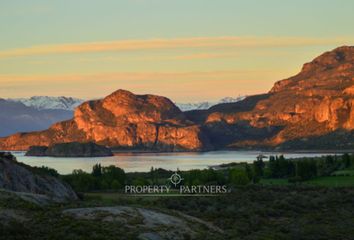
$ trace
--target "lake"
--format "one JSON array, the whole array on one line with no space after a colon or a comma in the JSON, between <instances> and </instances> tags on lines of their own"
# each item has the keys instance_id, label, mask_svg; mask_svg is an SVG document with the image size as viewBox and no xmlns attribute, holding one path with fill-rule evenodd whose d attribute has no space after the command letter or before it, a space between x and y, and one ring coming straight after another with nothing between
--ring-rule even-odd
<instances>
[{"instance_id":1,"label":"lake","mask_svg":"<svg viewBox=\"0 0 354 240\"><path fill-rule=\"evenodd\" d=\"M181 170L202 169L221 164L235 162L253 162L260 153L261 153L267 156L272 155L278 155L282 154L287 158L310 157L333 154L334 153L313 152L315 153L273 152L247 151L216 151L212 152L192 153L116 153L115 156L109 157L87 158L64 158L42 157L30 157L24 156L25 152L13 152L19 162L22 162L31 166L47 166L56 169L59 173L64 174L70 173L75 169L81 169L87 172L91 172L92 166L99 162L103 166L114 165L123 169L127 172L138 172L149 171L151 167L158 168L163 168L169 170L177 170L177 168Z\"/></svg>"}]
</instances>

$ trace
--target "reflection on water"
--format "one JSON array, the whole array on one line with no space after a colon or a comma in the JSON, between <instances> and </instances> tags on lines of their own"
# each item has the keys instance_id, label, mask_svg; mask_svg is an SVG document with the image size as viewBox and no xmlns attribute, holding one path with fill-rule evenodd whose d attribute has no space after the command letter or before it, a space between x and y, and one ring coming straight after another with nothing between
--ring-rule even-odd
<instances>
[{"instance_id":1,"label":"reflection on water","mask_svg":"<svg viewBox=\"0 0 354 240\"><path fill-rule=\"evenodd\" d=\"M123 169L127 172L135 172L149 171L151 167L158 168L162 168L170 170L178 170L203 169L208 167L225 163L238 162L253 162L260 153L259 151L213 151L215 152L191 153L119 153L112 157L84 158L64 158L42 157L28 157L24 156L24 152L14 152L14 154L20 162L22 162L32 166L47 166L56 169L59 173L64 174L70 173L75 169L81 169L85 171L90 172L94 164L99 163L104 166L113 165L117 166ZM308 157L327 155L331 153L285 153L279 153L263 152L263 154L267 156L271 155L282 154L287 158Z\"/></svg>"}]
</instances>

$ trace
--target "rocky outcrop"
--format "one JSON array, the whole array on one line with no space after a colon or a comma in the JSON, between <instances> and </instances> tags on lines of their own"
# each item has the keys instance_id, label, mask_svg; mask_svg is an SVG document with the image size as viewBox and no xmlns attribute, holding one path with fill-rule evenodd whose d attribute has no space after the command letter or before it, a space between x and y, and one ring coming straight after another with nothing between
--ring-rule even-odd
<instances>
[{"instance_id":1,"label":"rocky outcrop","mask_svg":"<svg viewBox=\"0 0 354 240\"><path fill-rule=\"evenodd\" d=\"M31 146L50 146L57 143L74 142L93 142L110 147L125 149L138 149L162 151L198 151L210 148L208 139L202 131L200 127L187 119L184 114L167 98L153 95L136 95L130 92L122 90L118 90L102 100L88 101L76 108L73 119L55 124L47 130L43 131L27 133L21 133L0 139L0 149L13 150L27 150Z\"/></svg>"},{"instance_id":2,"label":"rocky outcrop","mask_svg":"<svg viewBox=\"0 0 354 240\"><path fill-rule=\"evenodd\" d=\"M280 147L290 141L299 140L297 147L292 143L292 148L306 148L308 137L315 141L316 137L331 136L331 140L340 141L329 145L318 146L327 149L339 145L345 148L353 148L354 139L348 141L335 136L332 132L345 132L351 133L354 129L354 47L340 47L324 54L305 64L300 73L290 78L277 82L268 94L249 97L239 103L217 105L205 112L193 112L187 113L188 117L205 126L212 143L222 148L226 147L231 148L269 148Z\"/></svg>"},{"instance_id":3,"label":"rocky outcrop","mask_svg":"<svg viewBox=\"0 0 354 240\"><path fill-rule=\"evenodd\" d=\"M219 237L221 240L225 235L223 230L213 225L198 218L187 215L177 211L173 211L172 214L168 214L155 210L141 208L122 206L114 206L112 207L103 207L83 208L67 209L62 212L64 216L79 220L94 221L97 223L104 222L111 223L109 222L118 223L122 226L135 229L133 230L140 233L137 239L187 239L197 239L200 231L207 234L213 238Z\"/></svg>"},{"instance_id":4,"label":"rocky outcrop","mask_svg":"<svg viewBox=\"0 0 354 240\"><path fill-rule=\"evenodd\" d=\"M39 156L62 157L98 157L113 156L112 152L109 148L91 142L87 143L72 142L70 143L65 143L55 144L49 147L43 146L31 146L25 155L28 156Z\"/></svg>"},{"instance_id":5,"label":"rocky outcrop","mask_svg":"<svg viewBox=\"0 0 354 240\"><path fill-rule=\"evenodd\" d=\"M15 157L9 153L0 152L0 189L4 189L9 191L25 193L32 194L44 195L46 199L50 199L54 201L61 202L69 200L76 200L77 196L70 186L57 178L53 176L48 175L37 170L36 169L21 163L17 162ZM26 194L22 196L27 196Z\"/></svg>"}]
</instances>

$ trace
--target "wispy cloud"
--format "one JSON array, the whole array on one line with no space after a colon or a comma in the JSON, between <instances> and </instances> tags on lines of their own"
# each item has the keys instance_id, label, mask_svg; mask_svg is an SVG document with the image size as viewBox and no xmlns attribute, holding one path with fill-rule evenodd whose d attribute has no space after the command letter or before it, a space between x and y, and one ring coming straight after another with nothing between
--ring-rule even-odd
<instances>
[{"instance_id":1,"label":"wispy cloud","mask_svg":"<svg viewBox=\"0 0 354 240\"><path fill-rule=\"evenodd\" d=\"M37 82L58 81L62 82L69 81L67 82L77 81L75 82L83 81L85 82L90 80L97 81L97 79L102 79L102 81L106 81L123 80L127 81L132 80L152 80L156 81L173 79L174 80L182 80L187 81L191 79L198 79L202 80L213 79L225 78L239 76L245 76L256 73L263 74L268 73L273 71L261 70L254 70L250 71L246 70L242 71L241 70L235 71L232 70L228 71L201 71L179 72L112 72L108 73L86 74L70 74L48 75L43 74L37 75L20 75L6 74L0 75L0 83L14 82L18 82L20 85L24 82Z\"/></svg>"},{"instance_id":2,"label":"wispy cloud","mask_svg":"<svg viewBox=\"0 0 354 240\"><path fill-rule=\"evenodd\" d=\"M0 59L25 56L64 54L86 53L105 52L133 51L142 50L165 49L201 49L205 48L209 49L246 47L278 47L295 46L341 44L349 39L342 38L316 38L294 37L241 37L227 36L225 37L209 37L187 38L163 39L133 40L126 40L101 42L66 44L42 45L33 46L25 48L12 49L0 51ZM210 56L198 56L201 57L212 57Z\"/></svg>"},{"instance_id":3,"label":"wispy cloud","mask_svg":"<svg viewBox=\"0 0 354 240\"><path fill-rule=\"evenodd\" d=\"M34 95L43 95L43 93L54 96L63 95L70 95L89 99L102 97L120 88L129 90L138 93L149 93L167 96L180 101L204 99L217 99L224 96L262 92L263 89L269 89L272 82L267 80L271 79L278 74L273 71L256 69L258 70L232 71L216 71L166 72L114 72L108 73L86 74L32 75L0 75L0 96L5 97L28 97ZM258 81L262 78L262 82Z\"/></svg>"}]
</instances>

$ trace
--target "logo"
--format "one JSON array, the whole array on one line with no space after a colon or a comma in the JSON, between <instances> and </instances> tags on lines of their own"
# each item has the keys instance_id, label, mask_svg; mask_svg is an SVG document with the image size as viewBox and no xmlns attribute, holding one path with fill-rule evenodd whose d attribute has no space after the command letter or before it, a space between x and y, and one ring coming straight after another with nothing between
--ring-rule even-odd
<instances>
[{"instance_id":1,"label":"logo","mask_svg":"<svg viewBox=\"0 0 354 240\"><path fill-rule=\"evenodd\" d=\"M175 187L179 184L180 184L182 180L184 180L176 171L175 173L171 175L171 177L167 180L171 180L170 181Z\"/></svg>"},{"instance_id":2,"label":"logo","mask_svg":"<svg viewBox=\"0 0 354 240\"><path fill-rule=\"evenodd\" d=\"M178 195L195 196L208 196L213 195L224 194L229 192L226 185L188 185L182 184L183 178L175 171L169 178L165 179L171 183L163 185L125 185L125 193L134 195L141 194L149 196L155 195L164 196L174 196ZM171 185L172 185L176 188L174 190Z\"/></svg>"}]
</instances>

